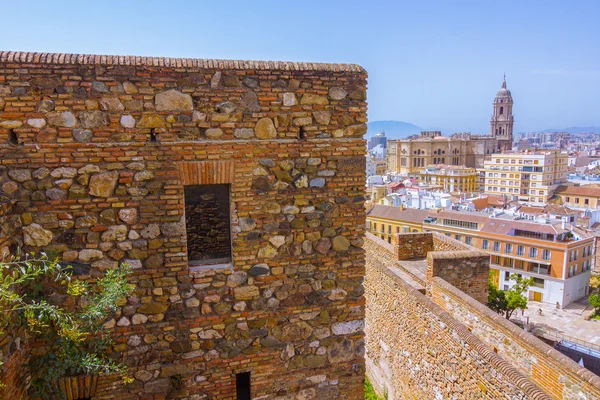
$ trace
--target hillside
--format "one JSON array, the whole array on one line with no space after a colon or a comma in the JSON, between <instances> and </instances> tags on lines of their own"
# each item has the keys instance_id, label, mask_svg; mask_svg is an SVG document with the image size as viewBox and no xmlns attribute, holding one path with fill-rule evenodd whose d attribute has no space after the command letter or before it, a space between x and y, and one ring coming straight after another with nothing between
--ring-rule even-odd
<instances>
[{"instance_id":1,"label":"hillside","mask_svg":"<svg viewBox=\"0 0 600 400\"><path fill-rule=\"evenodd\" d=\"M401 121L371 121L367 123L368 127L366 138L369 138L382 131L385 131L386 135L389 139L394 139L405 138L411 135L419 134L422 128L410 123Z\"/></svg>"}]
</instances>

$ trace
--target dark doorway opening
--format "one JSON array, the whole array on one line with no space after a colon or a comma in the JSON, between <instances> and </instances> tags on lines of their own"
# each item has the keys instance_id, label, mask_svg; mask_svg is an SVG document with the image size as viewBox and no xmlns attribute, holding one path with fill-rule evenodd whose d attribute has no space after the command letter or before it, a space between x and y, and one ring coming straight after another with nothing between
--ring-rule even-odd
<instances>
[{"instance_id":1,"label":"dark doorway opening","mask_svg":"<svg viewBox=\"0 0 600 400\"><path fill-rule=\"evenodd\" d=\"M244 372L236 374L236 390L237 400L251 400L251 388L250 384L251 372Z\"/></svg>"}]
</instances>

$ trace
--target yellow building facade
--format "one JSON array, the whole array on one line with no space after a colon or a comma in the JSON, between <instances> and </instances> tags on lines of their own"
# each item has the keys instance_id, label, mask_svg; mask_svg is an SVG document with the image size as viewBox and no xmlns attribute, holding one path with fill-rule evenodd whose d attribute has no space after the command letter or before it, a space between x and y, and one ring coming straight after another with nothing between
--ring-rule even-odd
<instances>
[{"instance_id":1,"label":"yellow building facade","mask_svg":"<svg viewBox=\"0 0 600 400\"><path fill-rule=\"evenodd\" d=\"M535 203L546 203L558 186L567 182L568 155L557 150L524 150L517 152L494 154L484 162L485 176L485 193L493 195L505 195L523 201Z\"/></svg>"}]
</instances>

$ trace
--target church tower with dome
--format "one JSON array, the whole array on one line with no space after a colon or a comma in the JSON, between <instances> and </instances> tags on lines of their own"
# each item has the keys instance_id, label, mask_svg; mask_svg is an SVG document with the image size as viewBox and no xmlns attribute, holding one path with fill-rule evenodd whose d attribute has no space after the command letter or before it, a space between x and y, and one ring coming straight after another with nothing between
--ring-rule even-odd
<instances>
[{"instance_id":1,"label":"church tower with dome","mask_svg":"<svg viewBox=\"0 0 600 400\"><path fill-rule=\"evenodd\" d=\"M491 124L491 133L498 141L498 146L501 151L512 149L513 131L514 118L512 113L513 101L511 93L507 88L506 81L506 76L504 76L502 87L497 93L494 102L494 111L490 122Z\"/></svg>"},{"instance_id":2,"label":"church tower with dome","mask_svg":"<svg viewBox=\"0 0 600 400\"><path fill-rule=\"evenodd\" d=\"M480 135L472 134L468 132L457 132L450 136L444 136L438 131L422 131L420 135L403 139L394 139L388 140L387 153L388 171L397 173L410 177L419 178L421 171L429 166L451 166L473 168L477 170L480 178L478 182L482 189L485 175L484 168L485 161L490 155L512 150L513 140L513 128L514 120L512 112L513 106L513 100L511 92L507 88L505 75L501 88L496 94L493 104L493 113L490 123L491 132Z\"/></svg>"}]
</instances>

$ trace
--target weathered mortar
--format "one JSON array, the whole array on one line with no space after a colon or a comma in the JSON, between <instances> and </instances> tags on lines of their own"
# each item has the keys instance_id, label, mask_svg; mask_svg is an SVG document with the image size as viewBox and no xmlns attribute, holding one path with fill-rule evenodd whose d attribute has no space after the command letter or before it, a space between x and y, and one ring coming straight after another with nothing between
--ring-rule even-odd
<instances>
[{"instance_id":1,"label":"weathered mortar","mask_svg":"<svg viewBox=\"0 0 600 400\"><path fill-rule=\"evenodd\" d=\"M364 274L364 134L366 130L366 71L354 65L255 62L1 52L0 57L0 163L8 172L0 175L1 191L17 199L13 211L18 229L12 240L28 251L55 250L66 260L89 264L93 270L104 270L126 261L136 269L132 281L137 288L115 319L108 322L115 336L114 357L129 365L136 382L125 387L116 376L101 376L97 399L156 399L170 397L225 399L235 398L235 372L252 371L252 396L263 398L362 398L364 370L363 347L364 303L362 282ZM233 265L221 268L189 268L184 213L184 184L229 184ZM183 388L174 390L170 376L181 375Z\"/></svg>"}]
</instances>

